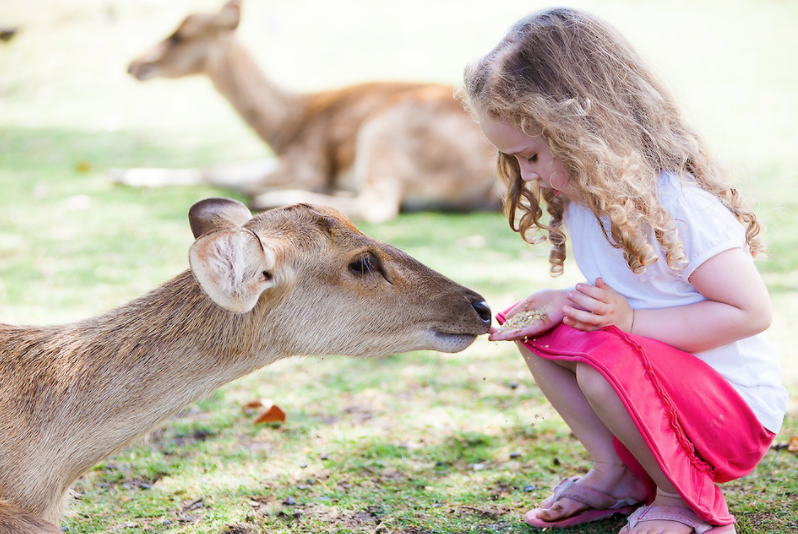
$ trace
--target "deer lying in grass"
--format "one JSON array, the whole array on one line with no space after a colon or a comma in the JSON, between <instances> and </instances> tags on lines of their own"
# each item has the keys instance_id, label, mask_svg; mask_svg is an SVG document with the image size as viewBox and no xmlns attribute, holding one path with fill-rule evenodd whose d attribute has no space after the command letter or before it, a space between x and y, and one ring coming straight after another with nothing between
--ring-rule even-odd
<instances>
[{"instance_id":1,"label":"deer lying in grass","mask_svg":"<svg viewBox=\"0 0 798 534\"><path fill-rule=\"evenodd\" d=\"M173 34L130 64L128 71L138 79L174 78L195 74L205 75L274 152L277 160L203 170L131 169L113 172L113 180L131 185L157 185L207 183L236 189L252 197L252 207L260 209L300 202L320 203L333 206L353 218L376 222L392 219L402 210L440 209L449 211L498 210L501 204L494 175L494 152L476 124L453 97L452 86L411 83L371 83L311 94L294 93L273 83L261 71L235 34L240 18L240 0L231 0L216 14L190 14ZM355 195L340 194L348 190Z\"/></svg>"},{"instance_id":2,"label":"deer lying in grass","mask_svg":"<svg viewBox=\"0 0 798 534\"><path fill-rule=\"evenodd\" d=\"M491 313L482 296L433 271L397 249L370 238L358 231L347 218L329 207L300 205L264 212L253 218L243 204L229 199L209 199L193 205L188 216L196 240L189 251L190 269L146 295L104 315L72 324L46 327L0 326L0 534L62 533L56 526L68 501L69 488L84 471L118 450L188 404L224 384L282 358L294 355L382 355L415 350L462 351L489 328Z\"/></svg>"}]
</instances>

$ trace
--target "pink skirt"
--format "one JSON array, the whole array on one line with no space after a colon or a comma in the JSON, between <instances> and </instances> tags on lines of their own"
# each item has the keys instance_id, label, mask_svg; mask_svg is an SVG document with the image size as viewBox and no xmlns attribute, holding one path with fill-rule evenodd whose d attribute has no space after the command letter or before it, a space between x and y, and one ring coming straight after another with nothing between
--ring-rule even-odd
<instances>
[{"instance_id":1,"label":"pink skirt","mask_svg":"<svg viewBox=\"0 0 798 534\"><path fill-rule=\"evenodd\" d=\"M663 471L685 501L704 521L716 525L727 525L735 521L717 484L740 478L751 472L766 453L775 435L763 427L745 401L718 372L694 356L652 339L625 333L614 327L592 332L583 332L562 324L547 333L528 340L524 345L535 354L545 359L583 362L598 370L609 382L619 396ZM616 439L615 448L622 460L632 471L649 485L649 505L655 494L655 484L628 450ZM496 314L500 324L505 321L505 312Z\"/></svg>"}]
</instances>

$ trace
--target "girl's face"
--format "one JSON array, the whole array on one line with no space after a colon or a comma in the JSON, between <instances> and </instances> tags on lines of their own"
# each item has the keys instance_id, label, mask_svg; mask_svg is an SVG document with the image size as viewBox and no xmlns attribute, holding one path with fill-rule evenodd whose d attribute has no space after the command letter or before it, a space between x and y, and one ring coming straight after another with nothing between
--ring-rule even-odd
<instances>
[{"instance_id":1,"label":"girl's face","mask_svg":"<svg viewBox=\"0 0 798 534\"><path fill-rule=\"evenodd\" d=\"M552 155L547 143L542 135L530 136L511 123L492 117L485 113L479 113L479 123L488 140L501 152L505 155L515 157L520 168L521 178L528 182L536 182L540 189L553 189L556 194L560 194L574 201L577 194L559 160Z\"/></svg>"}]
</instances>

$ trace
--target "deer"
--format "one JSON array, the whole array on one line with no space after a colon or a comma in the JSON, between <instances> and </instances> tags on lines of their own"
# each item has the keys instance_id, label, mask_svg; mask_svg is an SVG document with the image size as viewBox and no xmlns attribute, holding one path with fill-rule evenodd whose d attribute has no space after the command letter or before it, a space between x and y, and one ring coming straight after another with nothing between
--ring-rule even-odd
<instances>
[{"instance_id":1,"label":"deer","mask_svg":"<svg viewBox=\"0 0 798 534\"><path fill-rule=\"evenodd\" d=\"M479 336L488 332L492 314L484 298L395 248L362 234L346 216L329 206L300 204L253 214L243 203L229 199L210 197L191 206L188 217L195 240L189 249L189 268L153 291L100 316L59 326L14 326L0 323L0 523L1 534L62 534L57 526L69 499L71 485L89 468L141 436L191 402L196 401L222 385L283 358L300 355L378 356L420 350L456 352L466 349Z\"/></svg>"},{"instance_id":2,"label":"deer","mask_svg":"<svg viewBox=\"0 0 798 534\"><path fill-rule=\"evenodd\" d=\"M235 190L250 198L252 209L263 209L305 202L332 205L353 219L376 223L393 219L402 211L433 210L463 212L501 209L501 190L495 175L495 152L473 119L454 97L454 86L406 82L371 82L313 93L299 93L280 86L266 76L235 33L240 21L241 0L230 0L216 14L189 14L170 36L129 63L128 72L140 81L196 75L208 76L214 86L276 155L268 160L200 169L113 169L112 181L133 186L153 186L206 183Z\"/></svg>"}]
</instances>

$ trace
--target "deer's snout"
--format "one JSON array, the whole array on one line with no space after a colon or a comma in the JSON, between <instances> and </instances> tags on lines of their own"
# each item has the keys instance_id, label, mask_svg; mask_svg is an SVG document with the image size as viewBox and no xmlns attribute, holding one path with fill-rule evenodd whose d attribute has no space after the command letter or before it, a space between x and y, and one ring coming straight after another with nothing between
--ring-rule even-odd
<instances>
[{"instance_id":1,"label":"deer's snout","mask_svg":"<svg viewBox=\"0 0 798 534\"><path fill-rule=\"evenodd\" d=\"M481 300L477 302L472 302L472 306L479 316L483 323L489 326L491 324L492 318L491 310L488 304L485 300Z\"/></svg>"},{"instance_id":2,"label":"deer's snout","mask_svg":"<svg viewBox=\"0 0 798 534\"><path fill-rule=\"evenodd\" d=\"M132 61L127 70L128 74L132 75L140 81L143 81L147 76L146 69L141 62L137 61Z\"/></svg>"},{"instance_id":3,"label":"deer's snout","mask_svg":"<svg viewBox=\"0 0 798 534\"><path fill-rule=\"evenodd\" d=\"M164 45L160 44L153 49L143 54L132 61L128 67L127 72L141 82L159 76L159 65L161 65L163 60L163 51Z\"/></svg>"}]
</instances>

